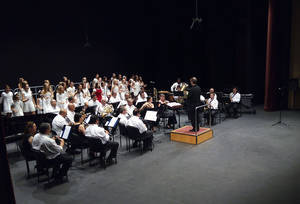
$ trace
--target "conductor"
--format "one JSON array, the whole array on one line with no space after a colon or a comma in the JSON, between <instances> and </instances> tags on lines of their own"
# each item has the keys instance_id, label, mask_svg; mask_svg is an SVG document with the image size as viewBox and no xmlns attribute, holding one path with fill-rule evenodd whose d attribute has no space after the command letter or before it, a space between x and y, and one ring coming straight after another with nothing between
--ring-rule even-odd
<instances>
[{"instance_id":1,"label":"conductor","mask_svg":"<svg viewBox=\"0 0 300 204\"><path fill-rule=\"evenodd\" d=\"M201 105L200 97L201 93L201 89L200 88L197 84L197 79L196 77L192 77L190 80L191 88L189 89L188 100L187 98L188 110L189 118L191 119L191 123L193 127L193 129L189 131L197 132L199 129L199 114L197 114L197 121L195 121L195 109L196 107Z\"/></svg>"}]
</instances>

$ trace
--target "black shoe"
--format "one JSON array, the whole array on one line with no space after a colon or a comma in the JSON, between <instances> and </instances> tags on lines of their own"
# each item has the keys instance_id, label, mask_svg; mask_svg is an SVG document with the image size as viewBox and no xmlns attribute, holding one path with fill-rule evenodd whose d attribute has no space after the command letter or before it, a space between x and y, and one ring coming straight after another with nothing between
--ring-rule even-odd
<instances>
[{"instance_id":1,"label":"black shoe","mask_svg":"<svg viewBox=\"0 0 300 204\"><path fill-rule=\"evenodd\" d=\"M192 132L196 132L194 128L188 131Z\"/></svg>"}]
</instances>

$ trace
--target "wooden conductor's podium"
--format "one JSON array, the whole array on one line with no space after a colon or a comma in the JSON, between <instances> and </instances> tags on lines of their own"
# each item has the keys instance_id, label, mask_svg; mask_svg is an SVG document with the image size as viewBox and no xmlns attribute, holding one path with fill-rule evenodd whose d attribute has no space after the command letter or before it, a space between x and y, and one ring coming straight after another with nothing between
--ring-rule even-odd
<instances>
[{"instance_id":1,"label":"wooden conductor's podium","mask_svg":"<svg viewBox=\"0 0 300 204\"><path fill-rule=\"evenodd\" d=\"M198 132L191 132L192 126L184 126L184 127L174 130L171 133L171 140L173 141L186 143L193 144L199 144L208 140L212 138L213 137L213 133L212 129L208 128L203 128L201 127Z\"/></svg>"}]
</instances>

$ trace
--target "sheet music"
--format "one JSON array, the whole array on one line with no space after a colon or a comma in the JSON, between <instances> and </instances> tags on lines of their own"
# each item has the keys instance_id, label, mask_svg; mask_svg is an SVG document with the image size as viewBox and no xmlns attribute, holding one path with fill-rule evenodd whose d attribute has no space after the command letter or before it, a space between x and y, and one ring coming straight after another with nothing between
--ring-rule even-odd
<instances>
[{"instance_id":1,"label":"sheet music","mask_svg":"<svg viewBox=\"0 0 300 204\"><path fill-rule=\"evenodd\" d=\"M104 124L109 127L115 127L115 125L118 119L118 117L114 117L109 121L106 122L108 123Z\"/></svg>"},{"instance_id":2,"label":"sheet music","mask_svg":"<svg viewBox=\"0 0 300 204\"><path fill-rule=\"evenodd\" d=\"M87 125L88 124L90 120L91 116L90 114L84 121Z\"/></svg>"},{"instance_id":3,"label":"sheet music","mask_svg":"<svg viewBox=\"0 0 300 204\"><path fill-rule=\"evenodd\" d=\"M65 126L64 131L62 131L60 137L66 140L68 139L71 129L71 126Z\"/></svg>"},{"instance_id":4,"label":"sheet music","mask_svg":"<svg viewBox=\"0 0 300 204\"><path fill-rule=\"evenodd\" d=\"M147 111L145 115L144 120L152 121L156 121L157 119L157 111Z\"/></svg>"},{"instance_id":5,"label":"sheet music","mask_svg":"<svg viewBox=\"0 0 300 204\"><path fill-rule=\"evenodd\" d=\"M181 106L181 104L176 102L170 102L166 105L170 107Z\"/></svg>"}]
</instances>

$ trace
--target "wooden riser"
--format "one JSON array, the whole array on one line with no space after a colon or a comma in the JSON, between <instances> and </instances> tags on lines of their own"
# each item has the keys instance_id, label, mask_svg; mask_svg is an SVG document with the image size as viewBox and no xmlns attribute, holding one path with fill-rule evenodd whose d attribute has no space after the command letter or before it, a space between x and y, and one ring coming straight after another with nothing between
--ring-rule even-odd
<instances>
[{"instance_id":1,"label":"wooden riser","mask_svg":"<svg viewBox=\"0 0 300 204\"><path fill-rule=\"evenodd\" d=\"M171 132L171 141L181 142L191 144L199 144L204 142L212 138L213 136L213 132L211 129L207 128L206 129L206 130L201 133L199 133L195 135L194 134L190 132L191 133L184 133L181 131L179 131L175 130Z\"/></svg>"}]
</instances>

